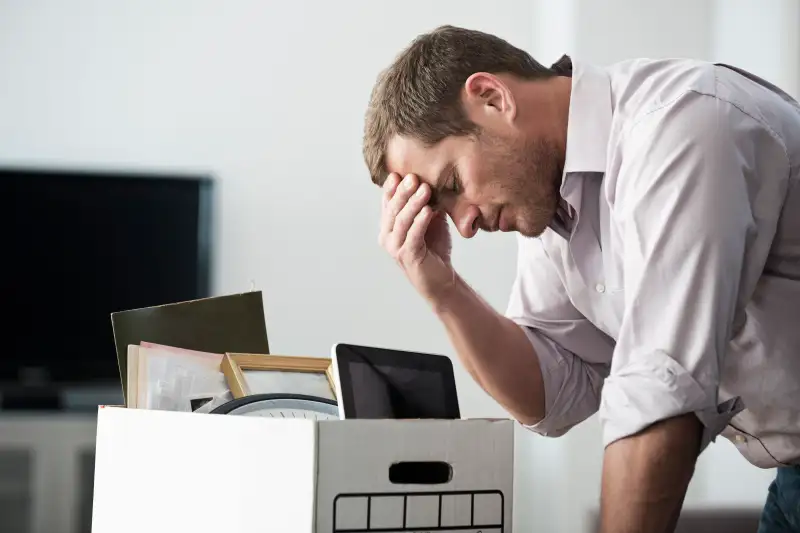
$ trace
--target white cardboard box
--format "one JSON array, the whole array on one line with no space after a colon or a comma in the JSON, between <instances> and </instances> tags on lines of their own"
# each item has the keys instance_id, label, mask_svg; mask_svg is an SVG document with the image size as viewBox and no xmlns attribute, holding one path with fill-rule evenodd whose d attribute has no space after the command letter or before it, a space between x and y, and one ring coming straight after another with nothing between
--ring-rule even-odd
<instances>
[{"instance_id":1,"label":"white cardboard box","mask_svg":"<svg viewBox=\"0 0 800 533\"><path fill-rule=\"evenodd\" d=\"M98 416L92 533L333 533L380 532L507 533L511 531L513 493L514 423L510 420L348 420L314 421L128 409L121 407L100 407ZM446 478L422 479L442 473Z\"/></svg>"}]
</instances>

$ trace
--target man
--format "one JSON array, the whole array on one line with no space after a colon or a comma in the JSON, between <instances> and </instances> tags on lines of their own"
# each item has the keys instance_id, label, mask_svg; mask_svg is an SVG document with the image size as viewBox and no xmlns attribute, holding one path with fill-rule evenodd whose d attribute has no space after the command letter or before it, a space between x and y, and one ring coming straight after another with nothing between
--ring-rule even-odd
<instances>
[{"instance_id":1,"label":"man","mask_svg":"<svg viewBox=\"0 0 800 533\"><path fill-rule=\"evenodd\" d=\"M599 410L605 447L601 495L601 530L612 533L673 531L698 454L719 434L729 437L745 457L758 467L780 467L761 518L761 532L780 532L800 529L800 142L800 107L777 88L735 68L687 60L633 60L604 69L563 58L550 69L496 36L444 26L417 38L378 79L366 117L364 155L373 181L384 189L380 240L443 323L461 361L476 381L521 423L542 435L558 436ZM447 215L465 239L481 231L516 231L519 235L518 273L505 316L492 309L459 276L451 262Z\"/></svg>"}]
</instances>

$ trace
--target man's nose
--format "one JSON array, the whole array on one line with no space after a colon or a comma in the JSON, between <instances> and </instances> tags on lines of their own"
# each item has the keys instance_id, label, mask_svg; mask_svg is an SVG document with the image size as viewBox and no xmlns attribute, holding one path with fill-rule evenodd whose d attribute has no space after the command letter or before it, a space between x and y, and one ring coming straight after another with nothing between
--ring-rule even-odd
<instances>
[{"instance_id":1,"label":"man's nose","mask_svg":"<svg viewBox=\"0 0 800 533\"><path fill-rule=\"evenodd\" d=\"M458 207L452 211L451 217L458 231L463 237L468 239L473 237L477 234L480 214L480 210L476 207L472 205L466 205L468 206Z\"/></svg>"}]
</instances>

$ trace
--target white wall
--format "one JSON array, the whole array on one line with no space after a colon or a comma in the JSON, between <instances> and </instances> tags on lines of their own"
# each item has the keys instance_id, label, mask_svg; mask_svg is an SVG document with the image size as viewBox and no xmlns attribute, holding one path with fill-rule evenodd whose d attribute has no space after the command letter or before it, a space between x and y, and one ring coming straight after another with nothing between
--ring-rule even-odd
<instances>
[{"instance_id":1,"label":"white wall","mask_svg":"<svg viewBox=\"0 0 800 533\"><path fill-rule=\"evenodd\" d=\"M453 354L441 328L376 243L379 191L371 185L359 154L363 111L374 77L413 36L442 23L451 23L495 32L550 62L565 51L602 64L632 56L679 55L747 63L775 81L778 74L799 89L798 61L784 72L782 67L800 55L787 13L797 14L790 0L782 2L779 15L762 15L747 47L739 37L750 17L735 16L717 4L687 0L663 2L568 0L508 0L494 4L475 0L372 2L365 0L332 2L239 0L220 3L207 0L72 1L0 0L0 164L193 170L214 173L219 180L214 289L217 294L248 290L251 279L264 293L271 346L276 353L325 355L334 341L350 341ZM545 531L580 531L597 502L602 454L598 424L594 417L562 439L550 440L520 432L518 528L528 532L533 524ZM759 505L771 475L749 466L727 443L714 444L703 458L686 505ZM513 236L480 236L471 242L455 239L454 261L466 278L496 307L504 307L513 275L515 252ZM456 366L463 413L469 417L506 415ZM760 58L779 49L784 56L761 64ZM787 49L775 34L776 28L790 40Z\"/></svg>"},{"instance_id":2,"label":"white wall","mask_svg":"<svg viewBox=\"0 0 800 533\"><path fill-rule=\"evenodd\" d=\"M800 3L796 0L772 0L766 3L755 0L715 0L712 4L713 20L711 31L710 56L715 61L732 63L774 83L796 98L800 97L800 16Z\"/></svg>"}]
</instances>

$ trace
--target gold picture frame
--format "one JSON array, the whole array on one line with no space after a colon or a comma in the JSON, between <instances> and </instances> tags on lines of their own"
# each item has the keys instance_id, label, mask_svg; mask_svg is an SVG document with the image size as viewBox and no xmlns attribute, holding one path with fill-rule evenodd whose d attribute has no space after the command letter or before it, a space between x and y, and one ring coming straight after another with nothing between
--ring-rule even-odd
<instances>
[{"instance_id":1,"label":"gold picture frame","mask_svg":"<svg viewBox=\"0 0 800 533\"><path fill-rule=\"evenodd\" d=\"M329 358L264 354L234 353L226 353L221 363L221 368L234 399L260 393L290 393L320 396L333 400L337 400L333 373L332 360ZM272 374L268 379L260 379L262 383L257 386L251 385L245 375L246 371L257 372L262 377ZM322 375L327 386L322 385Z\"/></svg>"}]
</instances>

